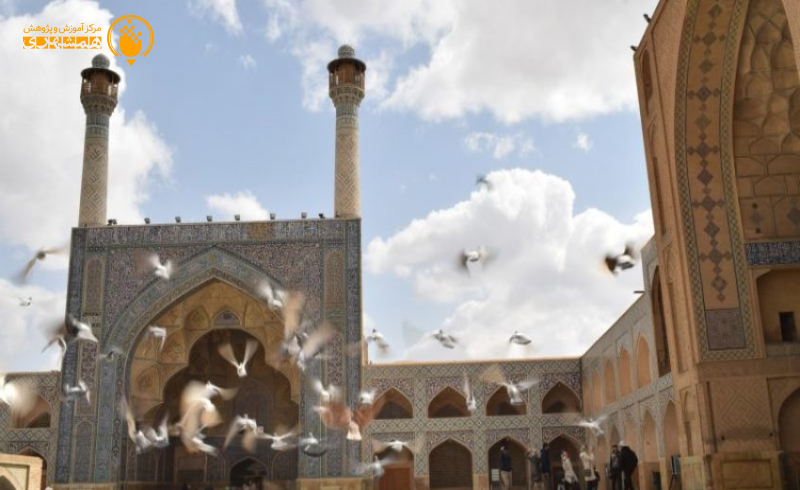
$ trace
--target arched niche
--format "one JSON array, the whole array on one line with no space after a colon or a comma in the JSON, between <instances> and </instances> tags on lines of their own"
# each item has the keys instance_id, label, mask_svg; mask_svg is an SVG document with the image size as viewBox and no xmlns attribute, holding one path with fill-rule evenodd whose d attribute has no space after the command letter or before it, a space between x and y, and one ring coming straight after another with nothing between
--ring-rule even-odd
<instances>
[{"instance_id":1,"label":"arched niche","mask_svg":"<svg viewBox=\"0 0 800 490\"><path fill-rule=\"evenodd\" d=\"M612 360L607 360L605 364L604 373L604 387L605 403L610 404L616 401L616 386L614 365Z\"/></svg>"},{"instance_id":2,"label":"arched niche","mask_svg":"<svg viewBox=\"0 0 800 490\"><path fill-rule=\"evenodd\" d=\"M579 453L580 442L569 436L562 433L549 442L551 469L551 474L554 478L559 474L562 469L561 455L562 451L566 451L571 461L576 473L580 474L579 467L580 462Z\"/></svg>"},{"instance_id":3,"label":"arched niche","mask_svg":"<svg viewBox=\"0 0 800 490\"><path fill-rule=\"evenodd\" d=\"M771 271L759 277L756 281L762 329L765 343L796 342L800 339L800 303L797 299L797 291L800 291L800 269L780 269Z\"/></svg>"},{"instance_id":4,"label":"arched niche","mask_svg":"<svg viewBox=\"0 0 800 490\"><path fill-rule=\"evenodd\" d=\"M39 395L36 395L32 408L25 413L18 413L12 410L11 419L11 427L18 429L50 428L51 424L51 408L49 403Z\"/></svg>"},{"instance_id":5,"label":"arched niche","mask_svg":"<svg viewBox=\"0 0 800 490\"><path fill-rule=\"evenodd\" d=\"M525 403L517 405L512 405L506 387L500 387L494 392L488 400L486 406L486 416L503 416L524 415L526 414L527 406Z\"/></svg>"},{"instance_id":6,"label":"arched niche","mask_svg":"<svg viewBox=\"0 0 800 490\"><path fill-rule=\"evenodd\" d=\"M375 419L380 420L409 419L413 418L413 406L409 399L398 390L394 388L390 388L377 398L376 403L377 414Z\"/></svg>"},{"instance_id":7,"label":"arched niche","mask_svg":"<svg viewBox=\"0 0 800 490\"><path fill-rule=\"evenodd\" d=\"M657 431L656 427L656 423L649 411L645 411L642 425L643 445L643 455L645 463L658 463Z\"/></svg>"},{"instance_id":8,"label":"arched niche","mask_svg":"<svg viewBox=\"0 0 800 490\"><path fill-rule=\"evenodd\" d=\"M636 371L637 387L640 388L647 386L652 382L651 368L650 348L646 339L643 335L640 335L637 344Z\"/></svg>"},{"instance_id":9,"label":"arched niche","mask_svg":"<svg viewBox=\"0 0 800 490\"><path fill-rule=\"evenodd\" d=\"M620 384L620 396L624 397L632 393L632 386L631 377L632 373L631 368L630 356L626 348L621 348L619 355L619 371L618 375Z\"/></svg>"},{"instance_id":10,"label":"arched niche","mask_svg":"<svg viewBox=\"0 0 800 490\"><path fill-rule=\"evenodd\" d=\"M4 475L0 475L0 490L17 490L17 489L13 483Z\"/></svg>"},{"instance_id":11,"label":"arched niche","mask_svg":"<svg viewBox=\"0 0 800 490\"><path fill-rule=\"evenodd\" d=\"M663 376L671 372L671 367L667 337L666 332L666 319L664 305L664 301L661 284L659 267L656 267L652 282L652 292L651 296L654 326L654 333L656 348L657 364L659 377Z\"/></svg>"},{"instance_id":12,"label":"arched niche","mask_svg":"<svg viewBox=\"0 0 800 490\"><path fill-rule=\"evenodd\" d=\"M47 459L37 451L31 448L26 448L20 452L19 451L19 455L24 456L33 457L41 460L42 465L42 469L41 473L42 477L40 483L40 490L44 490L47 486Z\"/></svg>"},{"instance_id":13,"label":"arched niche","mask_svg":"<svg viewBox=\"0 0 800 490\"><path fill-rule=\"evenodd\" d=\"M465 490L473 490L473 482L472 454L467 447L451 439L448 439L435 447L429 454L429 461L430 489Z\"/></svg>"},{"instance_id":14,"label":"arched niche","mask_svg":"<svg viewBox=\"0 0 800 490\"><path fill-rule=\"evenodd\" d=\"M244 484L250 481L255 482L260 482L263 478L267 478L269 475L266 465L252 457L248 457L239 461L232 465L229 474L229 479L231 487L243 488Z\"/></svg>"},{"instance_id":15,"label":"arched niche","mask_svg":"<svg viewBox=\"0 0 800 490\"><path fill-rule=\"evenodd\" d=\"M500 470L501 447L506 447L511 458L512 476L512 488L525 488L526 482L526 460L525 456L526 448L524 444L511 437L507 437L498 441L489 448L488 455L488 466L490 471L494 469Z\"/></svg>"},{"instance_id":16,"label":"arched niche","mask_svg":"<svg viewBox=\"0 0 800 490\"><path fill-rule=\"evenodd\" d=\"M592 398L593 408L596 412L604 406L602 398L602 381L600 371L601 370L597 369L592 373Z\"/></svg>"},{"instance_id":17,"label":"arched niche","mask_svg":"<svg viewBox=\"0 0 800 490\"><path fill-rule=\"evenodd\" d=\"M791 486L800 484L800 388L791 394L782 404L778 414L778 430L780 449L786 454L787 478Z\"/></svg>"},{"instance_id":18,"label":"arched niche","mask_svg":"<svg viewBox=\"0 0 800 490\"><path fill-rule=\"evenodd\" d=\"M668 468L672 455L680 455L679 429L676 406L673 402L669 401L664 412L663 433L665 448L665 457L668 463Z\"/></svg>"},{"instance_id":19,"label":"arched niche","mask_svg":"<svg viewBox=\"0 0 800 490\"><path fill-rule=\"evenodd\" d=\"M542 414L567 413L575 413L580 412L581 407L580 400L573 390L560 382L558 382L550 388L542 400Z\"/></svg>"},{"instance_id":20,"label":"arched niche","mask_svg":"<svg viewBox=\"0 0 800 490\"><path fill-rule=\"evenodd\" d=\"M448 386L439 392L431 401L428 406L428 418L444 418L467 417L470 415L467 407L467 403L463 394L453 388Z\"/></svg>"}]
</instances>

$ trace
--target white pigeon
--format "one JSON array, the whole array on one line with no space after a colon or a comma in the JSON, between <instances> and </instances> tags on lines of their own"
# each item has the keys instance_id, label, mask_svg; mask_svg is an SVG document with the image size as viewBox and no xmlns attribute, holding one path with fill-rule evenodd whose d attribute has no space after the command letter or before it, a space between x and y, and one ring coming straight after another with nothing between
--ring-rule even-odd
<instances>
[{"instance_id":1,"label":"white pigeon","mask_svg":"<svg viewBox=\"0 0 800 490\"><path fill-rule=\"evenodd\" d=\"M531 343L531 339L526 335L517 331L515 331L509 339L509 343L520 345L527 345Z\"/></svg>"},{"instance_id":2,"label":"white pigeon","mask_svg":"<svg viewBox=\"0 0 800 490\"><path fill-rule=\"evenodd\" d=\"M68 401L73 401L82 398L84 398L87 404L90 403L90 391L88 387L84 381L80 380L77 385L71 387L64 383L63 392L64 398Z\"/></svg>"},{"instance_id":3,"label":"white pigeon","mask_svg":"<svg viewBox=\"0 0 800 490\"><path fill-rule=\"evenodd\" d=\"M20 306L25 307L29 307L32 303L32 297L30 296L26 298L19 297L19 302Z\"/></svg>"},{"instance_id":4,"label":"white pigeon","mask_svg":"<svg viewBox=\"0 0 800 490\"><path fill-rule=\"evenodd\" d=\"M25 414L29 412L33 407L35 400L33 392L23 386L11 381L6 382L6 377L3 373L0 377L0 401L11 407L14 413Z\"/></svg>"},{"instance_id":5,"label":"white pigeon","mask_svg":"<svg viewBox=\"0 0 800 490\"><path fill-rule=\"evenodd\" d=\"M159 355L163 349L167 335L167 331L166 328L154 325L150 325L147 330L147 336L156 339L160 339L160 345L158 349Z\"/></svg>"},{"instance_id":6,"label":"white pigeon","mask_svg":"<svg viewBox=\"0 0 800 490\"><path fill-rule=\"evenodd\" d=\"M153 274L157 277L168 281L171 277L174 269L173 264L169 259L162 264L160 257L155 252L149 256L149 264L153 269Z\"/></svg>"},{"instance_id":7,"label":"white pigeon","mask_svg":"<svg viewBox=\"0 0 800 490\"><path fill-rule=\"evenodd\" d=\"M106 353L103 353L101 356L102 359L109 362L113 362L118 357L124 357L125 355L124 351L120 348L114 345L111 345Z\"/></svg>"},{"instance_id":8,"label":"white pigeon","mask_svg":"<svg viewBox=\"0 0 800 490\"><path fill-rule=\"evenodd\" d=\"M323 442L314 436L313 432L309 432L308 437L301 438L299 442L303 453L307 456L317 458L323 456L329 449L329 444L323 444Z\"/></svg>"},{"instance_id":9,"label":"white pigeon","mask_svg":"<svg viewBox=\"0 0 800 490\"><path fill-rule=\"evenodd\" d=\"M167 417L164 417L158 427L159 428L148 427L145 431L145 435L155 448L164 448L169 446L169 431L167 421Z\"/></svg>"},{"instance_id":10,"label":"white pigeon","mask_svg":"<svg viewBox=\"0 0 800 490\"><path fill-rule=\"evenodd\" d=\"M85 340L96 343L99 341L95 336L92 331L91 324L82 322L78 320L73 316L69 314L68 320L68 324L72 330L72 334L76 339Z\"/></svg>"},{"instance_id":11,"label":"white pigeon","mask_svg":"<svg viewBox=\"0 0 800 490\"><path fill-rule=\"evenodd\" d=\"M312 387L320 396L320 405L326 405L332 402L337 402L341 400L342 396L341 389L334 385L328 385L327 389L318 378L312 381Z\"/></svg>"},{"instance_id":12,"label":"white pigeon","mask_svg":"<svg viewBox=\"0 0 800 490\"><path fill-rule=\"evenodd\" d=\"M588 429L592 430L595 436L600 436L604 434L601 424L607 419L607 415L603 415L595 419L580 420L577 425Z\"/></svg>"},{"instance_id":13,"label":"white pigeon","mask_svg":"<svg viewBox=\"0 0 800 490\"><path fill-rule=\"evenodd\" d=\"M218 449L204 442L205 436L202 432L202 427L201 427L184 440L184 445L189 453L194 453L200 451L214 456L218 456Z\"/></svg>"},{"instance_id":14,"label":"white pigeon","mask_svg":"<svg viewBox=\"0 0 800 490\"><path fill-rule=\"evenodd\" d=\"M474 395L471 390L468 376L465 372L464 377L464 392L467 402L467 408L471 415L473 414L477 408L477 403Z\"/></svg>"},{"instance_id":15,"label":"white pigeon","mask_svg":"<svg viewBox=\"0 0 800 490\"><path fill-rule=\"evenodd\" d=\"M444 332L443 329L439 329L433 333L433 337L443 346L449 349L453 349L458 340L452 335Z\"/></svg>"},{"instance_id":16,"label":"white pigeon","mask_svg":"<svg viewBox=\"0 0 800 490\"><path fill-rule=\"evenodd\" d=\"M405 447L411 452L416 453L421 446L418 440L413 442L402 441L397 439L394 439L386 442L373 441L373 453L378 454L388 449L398 453L402 452Z\"/></svg>"},{"instance_id":17,"label":"white pigeon","mask_svg":"<svg viewBox=\"0 0 800 490\"><path fill-rule=\"evenodd\" d=\"M380 332L373 328L370 334L365 337L365 341L369 344L371 342L376 344L382 354L387 354L390 348L388 343Z\"/></svg>"},{"instance_id":18,"label":"white pigeon","mask_svg":"<svg viewBox=\"0 0 800 490\"><path fill-rule=\"evenodd\" d=\"M290 442L296 435L293 429L292 430L280 435L276 434L261 434L257 437L264 439L272 440L271 449L278 451L284 451L292 448L295 446Z\"/></svg>"},{"instance_id":19,"label":"white pigeon","mask_svg":"<svg viewBox=\"0 0 800 490\"><path fill-rule=\"evenodd\" d=\"M387 456L382 459L379 459L378 455L374 455L372 463L368 464L356 462L356 472L362 475L370 474L375 478L381 478L385 473L384 466L394 463L397 459L393 456Z\"/></svg>"},{"instance_id":20,"label":"white pigeon","mask_svg":"<svg viewBox=\"0 0 800 490\"><path fill-rule=\"evenodd\" d=\"M371 405L375 402L376 390L372 389L374 390L361 391L359 395L359 405Z\"/></svg>"},{"instance_id":21,"label":"white pigeon","mask_svg":"<svg viewBox=\"0 0 800 490\"><path fill-rule=\"evenodd\" d=\"M227 448L230 443L237 434L243 433L242 440L242 447L251 452L255 452L257 439L257 422L246 414L242 416L236 416L232 422L222 448Z\"/></svg>"},{"instance_id":22,"label":"white pigeon","mask_svg":"<svg viewBox=\"0 0 800 490\"><path fill-rule=\"evenodd\" d=\"M222 423L222 419L212 399L218 396L228 400L232 399L236 395L237 389L226 389L218 387L209 382L204 384L196 381L190 381L184 389L181 398L181 436L185 446L192 447L192 438L203 428L210 428Z\"/></svg>"},{"instance_id":23,"label":"white pigeon","mask_svg":"<svg viewBox=\"0 0 800 490\"><path fill-rule=\"evenodd\" d=\"M272 311L282 310L286 304L287 294L284 290L278 288L268 281L263 281L258 288L263 298L266 299L268 306Z\"/></svg>"},{"instance_id":24,"label":"white pigeon","mask_svg":"<svg viewBox=\"0 0 800 490\"><path fill-rule=\"evenodd\" d=\"M492 257L492 255L486 247L481 246L473 250L464 250L459 256L458 264L462 271L469 273L470 271L468 263L481 263L485 266L489 262Z\"/></svg>"},{"instance_id":25,"label":"white pigeon","mask_svg":"<svg viewBox=\"0 0 800 490\"><path fill-rule=\"evenodd\" d=\"M244 356L241 362L237 360L234 354L233 349L230 343L226 342L220 345L218 350L221 356L236 368L238 377L242 378L247 375L246 366L256 352L258 346L258 342L250 338L246 343Z\"/></svg>"},{"instance_id":26,"label":"white pigeon","mask_svg":"<svg viewBox=\"0 0 800 490\"><path fill-rule=\"evenodd\" d=\"M29 260L24 268L20 272L15 275L15 280L21 283L25 283L33 268L37 262L45 260L48 255L59 254L64 252L68 248L68 244L61 247L55 248L43 248L37 251L33 257Z\"/></svg>"},{"instance_id":27,"label":"white pigeon","mask_svg":"<svg viewBox=\"0 0 800 490\"><path fill-rule=\"evenodd\" d=\"M537 384L539 380L532 377L527 378L526 380L515 383L508 381L499 366L495 365L490 367L480 376L486 382L500 385L506 388L511 405L523 405L525 402L522 396L522 392L526 391Z\"/></svg>"}]
</instances>

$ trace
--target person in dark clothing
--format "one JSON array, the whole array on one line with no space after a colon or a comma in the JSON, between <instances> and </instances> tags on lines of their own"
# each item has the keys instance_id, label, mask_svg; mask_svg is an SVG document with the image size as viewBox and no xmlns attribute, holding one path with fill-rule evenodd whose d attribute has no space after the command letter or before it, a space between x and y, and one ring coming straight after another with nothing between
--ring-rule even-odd
<instances>
[{"instance_id":1,"label":"person in dark clothing","mask_svg":"<svg viewBox=\"0 0 800 490\"><path fill-rule=\"evenodd\" d=\"M611 453L609 459L609 477L611 481L611 490L621 490L621 483L622 471L621 460L618 447L615 443L612 447Z\"/></svg>"},{"instance_id":2,"label":"person in dark clothing","mask_svg":"<svg viewBox=\"0 0 800 490\"><path fill-rule=\"evenodd\" d=\"M540 463L542 478L545 484L545 490L550 490L552 485L551 474L550 456L549 451L549 446L547 442L545 442L542 447L540 454Z\"/></svg>"},{"instance_id":3,"label":"person in dark clothing","mask_svg":"<svg viewBox=\"0 0 800 490\"><path fill-rule=\"evenodd\" d=\"M622 440L620 443L620 459L623 477L623 490L634 490L633 478L633 474L638 464L638 458L633 450L630 449Z\"/></svg>"},{"instance_id":4,"label":"person in dark clothing","mask_svg":"<svg viewBox=\"0 0 800 490\"><path fill-rule=\"evenodd\" d=\"M526 452L526 457L528 458L530 467L530 482L533 490L543 490L542 473L539 451L532 448Z\"/></svg>"},{"instance_id":5,"label":"person in dark clothing","mask_svg":"<svg viewBox=\"0 0 800 490\"><path fill-rule=\"evenodd\" d=\"M512 483L512 475L511 458L506 447L502 445L501 449L500 460L500 476L501 486L503 490L510 490Z\"/></svg>"}]
</instances>

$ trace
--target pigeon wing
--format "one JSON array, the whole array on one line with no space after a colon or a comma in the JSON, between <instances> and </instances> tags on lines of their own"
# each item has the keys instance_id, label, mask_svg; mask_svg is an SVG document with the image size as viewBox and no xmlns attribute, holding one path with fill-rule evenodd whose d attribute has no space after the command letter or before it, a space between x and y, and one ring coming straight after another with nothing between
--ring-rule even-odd
<instances>
[{"instance_id":1,"label":"pigeon wing","mask_svg":"<svg viewBox=\"0 0 800 490\"><path fill-rule=\"evenodd\" d=\"M231 344L229 342L225 342L219 345L218 350L219 354L229 363L235 367L238 365L237 361L234 354Z\"/></svg>"},{"instance_id":2,"label":"pigeon wing","mask_svg":"<svg viewBox=\"0 0 800 490\"><path fill-rule=\"evenodd\" d=\"M245 367L255 354L257 350L259 343L255 340L251 339L247 341L245 348L245 352L244 356L243 363Z\"/></svg>"}]
</instances>

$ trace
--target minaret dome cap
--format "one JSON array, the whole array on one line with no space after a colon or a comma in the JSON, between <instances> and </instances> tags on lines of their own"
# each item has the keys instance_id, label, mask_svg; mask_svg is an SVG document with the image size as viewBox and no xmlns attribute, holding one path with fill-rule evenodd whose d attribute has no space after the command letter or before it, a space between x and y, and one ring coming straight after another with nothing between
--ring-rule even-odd
<instances>
[{"instance_id":1,"label":"minaret dome cap","mask_svg":"<svg viewBox=\"0 0 800 490\"><path fill-rule=\"evenodd\" d=\"M103 54L98 54L92 58L92 67L95 68L109 69L110 65L110 61L108 57Z\"/></svg>"},{"instance_id":2,"label":"minaret dome cap","mask_svg":"<svg viewBox=\"0 0 800 490\"><path fill-rule=\"evenodd\" d=\"M345 44L338 48L338 58L355 58L355 49L351 45Z\"/></svg>"}]
</instances>

